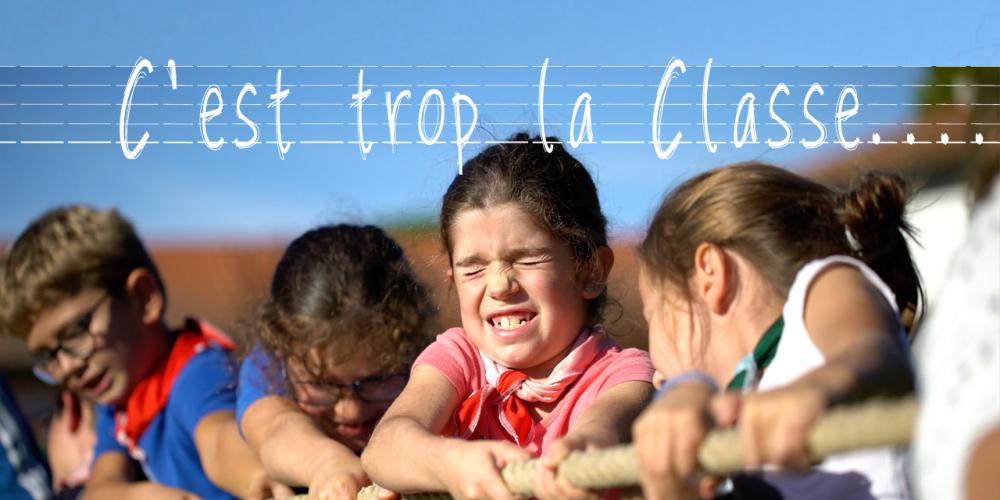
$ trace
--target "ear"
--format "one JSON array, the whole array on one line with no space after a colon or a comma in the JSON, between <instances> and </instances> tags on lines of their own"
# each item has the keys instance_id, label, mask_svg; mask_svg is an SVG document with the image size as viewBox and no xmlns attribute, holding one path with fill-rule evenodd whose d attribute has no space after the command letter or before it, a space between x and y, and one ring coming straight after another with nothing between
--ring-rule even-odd
<instances>
[{"instance_id":1,"label":"ear","mask_svg":"<svg viewBox=\"0 0 1000 500\"><path fill-rule=\"evenodd\" d=\"M584 299L588 300L596 298L605 290L610 272L614 264L614 252L607 246L601 246L596 250L591 258L581 270L583 274L581 280Z\"/></svg>"},{"instance_id":2,"label":"ear","mask_svg":"<svg viewBox=\"0 0 1000 500\"><path fill-rule=\"evenodd\" d=\"M162 290L156 280L146 268L137 268L130 273L126 282L126 292L135 299L141 308L140 312L143 323L152 324L160 322L163 317L165 306L165 298Z\"/></svg>"},{"instance_id":3,"label":"ear","mask_svg":"<svg viewBox=\"0 0 1000 500\"><path fill-rule=\"evenodd\" d=\"M694 258L693 291L712 314L724 314L728 308L729 303L730 289L732 285L730 277L731 263L726 253L720 246L710 243L701 243L695 250Z\"/></svg>"}]
</instances>

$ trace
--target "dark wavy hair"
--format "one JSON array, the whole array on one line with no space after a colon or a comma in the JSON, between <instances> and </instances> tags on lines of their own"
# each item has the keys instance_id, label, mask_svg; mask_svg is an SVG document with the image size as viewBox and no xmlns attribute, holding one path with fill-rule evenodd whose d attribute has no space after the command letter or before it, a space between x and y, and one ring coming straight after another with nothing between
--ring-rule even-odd
<instances>
[{"instance_id":1,"label":"dark wavy hair","mask_svg":"<svg viewBox=\"0 0 1000 500\"><path fill-rule=\"evenodd\" d=\"M430 323L433 307L424 287L415 276L400 246L378 227L341 224L320 227L304 233L289 245L276 267L268 300L259 309L250 345L257 344L281 363L297 359L316 379L322 379L324 368L363 353L368 362L387 372L405 372L419 353L431 340ZM316 366L311 352L318 353L321 366Z\"/></svg>"},{"instance_id":2,"label":"dark wavy hair","mask_svg":"<svg viewBox=\"0 0 1000 500\"><path fill-rule=\"evenodd\" d=\"M531 137L526 133L518 133L502 143L487 148L464 164L462 173L454 178L443 198L440 219L440 235L451 264L451 228L457 215L464 210L486 208L512 202L533 217L540 226L569 246L578 266L590 260L598 248L608 245L607 220L601 209L595 185L586 168L563 148L558 138L552 137L546 138L553 148L551 154L544 150L539 136ZM588 301L586 308L587 317L586 326L592 326L602 321L608 299L606 288L599 296Z\"/></svg>"}]
</instances>

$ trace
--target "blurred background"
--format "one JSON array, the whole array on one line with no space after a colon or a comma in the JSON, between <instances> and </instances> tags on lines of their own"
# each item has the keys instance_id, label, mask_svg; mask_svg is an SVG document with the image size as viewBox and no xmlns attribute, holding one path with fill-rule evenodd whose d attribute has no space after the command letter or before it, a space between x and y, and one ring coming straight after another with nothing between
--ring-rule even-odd
<instances>
[{"instance_id":1,"label":"blurred background","mask_svg":"<svg viewBox=\"0 0 1000 500\"><path fill-rule=\"evenodd\" d=\"M976 166L1000 161L1000 8L988 1L800 4L780 1L766 10L625 1L605 4L512 2L472 6L455 1L433 4L307 2L256 9L234 4L135 5L116 1L58 10L44 3L15 3L0 19L0 241L4 249L31 220L50 207L76 202L118 207L135 225L151 250L168 287L171 323L190 315L204 318L235 334L266 291L272 269L287 242L310 227L331 222L377 223L401 241L419 274L435 293L441 327L458 324L436 228L438 201L458 168L452 95L462 93L477 103L479 119L463 158L519 130L539 133L538 83L542 64L548 58L544 111L546 133L568 139L573 104L583 91L591 94L594 140L572 151L593 173L612 228L617 259L609 289L621 307L611 309L610 328L628 345L645 347L645 328L635 286L635 260L631 250L664 192L693 174L728 163L755 160L778 164L831 184L847 186L859 170L882 169L900 172L912 185L911 217L921 236L912 246L931 301L963 232L968 209L966 185ZM40 422L51 409L55 395L30 377L30 363L19 340L0 338L0 371L12 383L29 418ZM682 58L688 70L671 81L660 129L664 139L683 132L684 140L672 158L659 161L651 143L652 109L663 71L672 58ZM138 59L147 57L155 69L139 82L130 116L129 141L149 132L151 141L135 161L122 156L118 129L124 88ZM844 124L845 137L862 140L851 152L836 142L834 112L844 86L856 88L860 112ZM424 121L428 133L442 120L441 144L419 144L418 104L428 89L440 89L446 104L443 115L432 105ZM224 104L222 114L205 126L208 137L225 139L218 152L206 147L198 122L202 98L211 86L218 86ZM754 93L757 138L738 148L733 142L738 103L746 92ZM278 71L289 94L282 106L282 140L291 142L289 152L279 156L274 109L268 107ZM359 151L357 110L350 107L362 70L368 97L361 129L374 146L365 156ZM768 102L778 82L790 87L773 108L790 126L792 144L777 150L765 143L785 136L782 128L769 114ZM239 151L232 141L249 139L252 130L236 116L236 98L246 82L257 90L243 99L242 112L259 127L258 144ZM814 82L824 89L810 98L809 111L826 128L824 144L808 150L798 141L816 139L820 132L803 111L804 96ZM398 110L396 144L389 144L386 96L413 92ZM707 119L702 114L703 77L711 59ZM704 144L703 121L719 150L710 154ZM177 89L172 88L165 64L176 61Z\"/></svg>"}]
</instances>

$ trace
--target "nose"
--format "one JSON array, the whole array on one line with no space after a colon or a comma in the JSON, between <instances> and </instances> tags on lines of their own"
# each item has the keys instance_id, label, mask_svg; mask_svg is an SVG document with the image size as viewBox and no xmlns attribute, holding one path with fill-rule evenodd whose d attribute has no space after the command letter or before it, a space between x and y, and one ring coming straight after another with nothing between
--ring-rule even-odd
<instances>
[{"instance_id":1,"label":"nose","mask_svg":"<svg viewBox=\"0 0 1000 500\"><path fill-rule=\"evenodd\" d=\"M357 422L366 420L365 409L366 404L352 394L350 397L343 397L337 400L333 407L335 418L337 422Z\"/></svg>"},{"instance_id":2,"label":"nose","mask_svg":"<svg viewBox=\"0 0 1000 500\"><path fill-rule=\"evenodd\" d=\"M488 275L487 290L492 299L503 300L516 294L519 290L519 285L514 274L514 270L511 266L503 265L492 265L487 269Z\"/></svg>"}]
</instances>

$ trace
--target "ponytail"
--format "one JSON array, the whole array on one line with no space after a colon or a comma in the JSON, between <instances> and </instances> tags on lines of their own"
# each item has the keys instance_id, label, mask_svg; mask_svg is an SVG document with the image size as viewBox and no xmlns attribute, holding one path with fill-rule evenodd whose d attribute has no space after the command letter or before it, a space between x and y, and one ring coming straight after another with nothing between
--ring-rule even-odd
<instances>
[{"instance_id":1,"label":"ponytail","mask_svg":"<svg viewBox=\"0 0 1000 500\"><path fill-rule=\"evenodd\" d=\"M850 191L839 195L836 210L837 221L844 226L853 254L876 272L889 286L896 296L896 302L905 328L911 333L918 309L925 301L924 291L915 265L909 252L905 236L915 237L915 231L905 219L906 183L897 175L880 172L868 172L857 178Z\"/></svg>"}]
</instances>

